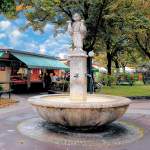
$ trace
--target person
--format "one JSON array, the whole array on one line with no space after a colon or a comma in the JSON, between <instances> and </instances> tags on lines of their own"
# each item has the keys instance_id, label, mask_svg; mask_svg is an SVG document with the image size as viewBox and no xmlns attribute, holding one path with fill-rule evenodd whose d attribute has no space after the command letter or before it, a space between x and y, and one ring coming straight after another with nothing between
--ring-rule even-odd
<instances>
[{"instance_id":1,"label":"person","mask_svg":"<svg viewBox=\"0 0 150 150\"><path fill-rule=\"evenodd\" d=\"M50 75L51 79L52 87L56 87L57 77L54 73L51 73L51 77Z\"/></svg>"},{"instance_id":2,"label":"person","mask_svg":"<svg viewBox=\"0 0 150 150\"><path fill-rule=\"evenodd\" d=\"M45 88L49 88L49 87L51 83L51 79L48 73L45 73L44 77L45 87Z\"/></svg>"},{"instance_id":3,"label":"person","mask_svg":"<svg viewBox=\"0 0 150 150\"><path fill-rule=\"evenodd\" d=\"M70 72L69 72L67 73L66 73L64 78L65 78L66 81L70 81Z\"/></svg>"},{"instance_id":4,"label":"person","mask_svg":"<svg viewBox=\"0 0 150 150\"><path fill-rule=\"evenodd\" d=\"M52 83L56 83L57 81L57 77L54 73L52 77L51 80L52 78Z\"/></svg>"}]
</instances>

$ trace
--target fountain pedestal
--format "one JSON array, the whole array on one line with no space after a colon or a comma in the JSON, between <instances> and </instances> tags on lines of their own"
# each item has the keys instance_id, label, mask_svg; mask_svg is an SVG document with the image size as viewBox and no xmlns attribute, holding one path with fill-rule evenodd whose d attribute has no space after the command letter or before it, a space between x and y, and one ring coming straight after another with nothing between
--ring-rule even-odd
<instances>
[{"instance_id":1,"label":"fountain pedestal","mask_svg":"<svg viewBox=\"0 0 150 150\"><path fill-rule=\"evenodd\" d=\"M85 101L87 97L87 56L85 52L83 51L75 51L75 50L71 52L70 57L70 99L73 100L81 101L81 100Z\"/></svg>"}]
</instances>

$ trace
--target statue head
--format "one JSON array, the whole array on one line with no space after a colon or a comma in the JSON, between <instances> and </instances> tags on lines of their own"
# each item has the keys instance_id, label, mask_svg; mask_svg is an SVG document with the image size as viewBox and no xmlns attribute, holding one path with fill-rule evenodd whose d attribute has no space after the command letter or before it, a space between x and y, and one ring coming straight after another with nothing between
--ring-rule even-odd
<instances>
[{"instance_id":1,"label":"statue head","mask_svg":"<svg viewBox=\"0 0 150 150\"><path fill-rule=\"evenodd\" d=\"M81 18L80 14L76 13L73 15L73 20L76 21L80 21L81 19Z\"/></svg>"}]
</instances>

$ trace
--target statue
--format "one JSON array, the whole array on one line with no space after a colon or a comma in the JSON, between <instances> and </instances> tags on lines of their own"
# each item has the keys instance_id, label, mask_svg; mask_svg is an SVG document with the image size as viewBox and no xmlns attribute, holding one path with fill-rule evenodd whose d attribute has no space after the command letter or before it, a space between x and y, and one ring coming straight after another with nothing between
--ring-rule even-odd
<instances>
[{"instance_id":1,"label":"statue","mask_svg":"<svg viewBox=\"0 0 150 150\"><path fill-rule=\"evenodd\" d=\"M68 22L68 31L72 37L73 41L73 44L74 50L83 50L83 41L86 35L87 29L86 31L86 27L84 23L84 20L81 20L81 16L77 13L76 12L73 16L73 22L69 21Z\"/></svg>"}]
</instances>

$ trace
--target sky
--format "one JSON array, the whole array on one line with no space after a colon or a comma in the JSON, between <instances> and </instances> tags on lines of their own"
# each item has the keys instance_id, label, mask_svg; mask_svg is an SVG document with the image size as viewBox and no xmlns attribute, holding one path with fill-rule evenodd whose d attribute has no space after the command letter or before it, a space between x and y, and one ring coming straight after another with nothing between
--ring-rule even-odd
<instances>
[{"instance_id":1,"label":"sky","mask_svg":"<svg viewBox=\"0 0 150 150\"><path fill-rule=\"evenodd\" d=\"M9 48L17 50L26 51L43 54L49 55L62 57L65 55L67 55L68 50L70 46L71 40L69 35L67 32L63 33L60 33L54 36L55 30L55 29L54 25L50 23L45 26L44 29L44 33L41 33L37 31L33 31L32 27L30 27L24 31L22 31L21 32L20 27L25 25L27 22L26 18L22 15L17 19L15 20L8 20L2 16L0 16L0 48Z\"/></svg>"}]
</instances>

